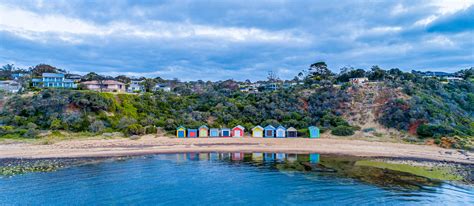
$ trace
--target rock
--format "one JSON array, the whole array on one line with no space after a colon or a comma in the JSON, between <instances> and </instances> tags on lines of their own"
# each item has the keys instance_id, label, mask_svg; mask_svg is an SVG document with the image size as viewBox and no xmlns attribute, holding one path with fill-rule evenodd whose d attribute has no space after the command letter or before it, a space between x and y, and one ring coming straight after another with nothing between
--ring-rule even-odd
<instances>
[{"instance_id":1,"label":"rock","mask_svg":"<svg viewBox=\"0 0 474 206\"><path fill-rule=\"evenodd\" d=\"M135 135L128 137L132 140L136 140L140 139L140 136L136 135Z\"/></svg>"}]
</instances>

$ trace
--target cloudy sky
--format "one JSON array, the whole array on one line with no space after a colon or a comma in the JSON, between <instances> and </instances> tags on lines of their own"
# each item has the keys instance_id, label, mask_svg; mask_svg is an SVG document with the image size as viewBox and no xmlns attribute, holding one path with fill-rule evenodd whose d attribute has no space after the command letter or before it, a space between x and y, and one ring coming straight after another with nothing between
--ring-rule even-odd
<instances>
[{"instance_id":1,"label":"cloudy sky","mask_svg":"<svg viewBox=\"0 0 474 206\"><path fill-rule=\"evenodd\" d=\"M58 0L31 1L25 0L0 0L0 65L12 63L19 67L27 67L42 63L49 64L78 73L95 72L111 75L123 74L152 77L177 78L184 80L263 79L270 70L278 74L279 78L289 79L315 61L325 61L334 72L345 66L367 69L376 64L386 69L396 67L406 71L419 70L453 71L474 66L474 0L392 1L332 1L265 0L203 1L171 0L167 1L107 0L88 1Z\"/></svg>"}]
</instances>

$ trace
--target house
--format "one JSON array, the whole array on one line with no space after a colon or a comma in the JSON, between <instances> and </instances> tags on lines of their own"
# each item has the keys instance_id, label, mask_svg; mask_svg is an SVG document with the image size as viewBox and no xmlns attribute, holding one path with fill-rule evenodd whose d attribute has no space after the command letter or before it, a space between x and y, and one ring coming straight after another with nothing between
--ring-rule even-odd
<instances>
[{"instance_id":1,"label":"house","mask_svg":"<svg viewBox=\"0 0 474 206\"><path fill-rule=\"evenodd\" d=\"M257 127L252 128L252 137L263 137L263 134L264 128L260 126L255 126Z\"/></svg>"},{"instance_id":2,"label":"house","mask_svg":"<svg viewBox=\"0 0 474 206\"><path fill-rule=\"evenodd\" d=\"M352 84L361 85L369 81L367 77L362 77L360 78L350 78L349 80Z\"/></svg>"},{"instance_id":3,"label":"house","mask_svg":"<svg viewBox=\"0 0 474 206\"><path fill-rule=\"evenodd\" d=\"M219 137L219 134L220 132L218 128L211 128L209 131L209 136L212 137Z\"/></svg>"},{"instance_id":4,"label":"house","mask_svg":"<svg viewBox=\"0 0 474 206\"><path fill-rule=\"evenodd\" d=\"M208 137L209 135L209 128L207 126L203 125L199 127L199 137Z\"/></svg>"},{"instance_id":5,"label":"house","mask_svg":"<svg viewBox=\"0 0 474 206\"><path fill-rule=\"evenodd\" d=\"M186 128L182 126L180 126L179 128L178 126L176 133L176 137L181 138L185 138L186 136Z\"/></svg>"},{"instance_id":6,"label":"house","mask_svg":"<svg viewBox=\"0 0 474 206\"><path fill-rule=\"evenodd\" d=\"M231 135L231 130L228 128L222 128L221 131L221 137L230 137Z\"/></svg>"},{"instance_id":7,"label":"house","mask_svg":"<svg viewBox=\"0 0 474 206\"><path fill-rule=\"evenodd\" d=\"M100 92L125 92L125 84L121 82L113 80L105 80L99 81L95 80L93 81L89 81L83 82L80 84L84 85L87 89Z\"/></svg>"},{"instance_id":8,"label":"house","mask_svg":"<svg viewBox=\"0 0 474 206\"><path fill-rule=\"evenodd\" d=\"M138 92L136 93L144 92L145 90L142 84L143 81L132 80L130 83L130 84L127 89L128 94L129 93L131 93Z\"/></svg>"},{"instance_id":9,"label":"house","mask_svg":"<svg viewBox=\"0 0 474 206\"><path fill-rule=\"evenodd\" d=\"M232 136L235 137L242 137L244 136L244 132L245 128L243 126L239 125L235 127L232 130Z\"/></svg>"},{"instance_id":10,"label":"house","mask_svg":"<svg viewBox=\"0 0 474 206\"><path fill-rule=\"evenodd\" d=\"M67 79L70 79L76 83L80 82L82 78L82 76L77 74L67 74L65 75Z\"/></svg>"},{"instance_id":11,"label":"house","mask_svg":"<svg viewBox=\"0 0 474 206\"><path fill-rule=\"evenodd\" d=\"M66 79L64 74L54 73L43 73L41 78L36 78L32 79L32 83L33 87L39 87L58 88L77 88L77 84L72 80L70 79Z\"/></svg>"},{"instance_id":12,"label":"house","mask_svg":"<svg viewBox=\"0 0 474 206\"><path fill-rule=\"evenodd\" d=\"M269 137L273 138L275 135L275 127L271 126L273 125L269 125L265 127L264 130L264 137L269 138Z\"/></svg>"},{"instance_id":13,"label":"house","mask_svg":"<svg viewBox=\"0 0 474 206\"><path fill-rule=\"evenodd\" d=\"M286 130L287 132L287 137L292 138L294 138L298 136L297 131L294 127L291 127Z\"/></svg>"},{"instance_id":14,"label":"house","mask_svg":"<svg viewBox=\"0 0 474 206\"><path fill-rule=\"evenodd\" d=\"M9 93L17 93L22 89L22 85L19 82L11 80L8 80L4 81L0 81L0 90L2 90Z\"/></svg>"},{"instance_id":15,"label":"house","mask_svg":"<svg viewBox=\"0 0 474 206\"><path fill-rule=\"evenodd\" d=\"M277 127L275 131L275 136L278 138L285 138L286 136L286 128L280 125L280 126Z\"/></svg>"},{"instance_id":16,"label":"house","mask_svg":"<svg viewBox=\"0 0 474 206\"><path fill-rule=\"evenodd\" d=\"M21 79L19 78L29 75L25 73L13 73L12 75L11 73L11 77L14 81L15 80Z\"/></svg>"},{"instance_id":17,"label":"house","mask_svg":"<svg viewBox=\"0 0 474 206\"><path fill-rule=\"evenodd\" d=\"M311 126L307 129L309 130L310 138L319 138L320 136L320 132L319 128L314 126Z\"/></svg>"},{"instance_id":18,"label":"house","mask_svg":"<svg viewBox=\"0 0 474 206\"><path fill-rule=\"evenodd\" d=\"M198 134L198 130L196 129L187 129L188 134L188 138L196 138Z\"/></svg>"},{"instance_id":19,"label":"house","mask_svg":"<svg viewBox=\"0 0 474 206\"><path fill-rule=\"evenodd\" d=\"M167 85L163 84L156 84L154 90L154 91L158 91L171 92L171 87Z\"/></svg>"}]
</instances>

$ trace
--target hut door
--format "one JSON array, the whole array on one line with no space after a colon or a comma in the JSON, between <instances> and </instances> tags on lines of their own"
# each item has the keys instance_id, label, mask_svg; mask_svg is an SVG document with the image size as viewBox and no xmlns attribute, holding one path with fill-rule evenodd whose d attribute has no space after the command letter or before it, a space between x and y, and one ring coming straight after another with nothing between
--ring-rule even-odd
<instances>
[{"instance_id":1,"label":"hut door","mask_svg":"<svg viewBox=\"0 0 474 206\"><path fill-rule=\"evenodd\" d=\"M241 135L242 137L241 132L240 130L236 130L234 136L240 137Z\"/></svg>"},{"instance_id":2,"label":"hut door","mask_svg":"<svg viewBox=\"0 0 474 206\"><path fill-rule=\"evenodd\" d=\"M178 137L184 137L185 135L184 136L184 131L178 131Z\"/></svg>"},{"instance_id":3,"label":"hut door","mask_svg":"<svg viewBox=\"0 0 474 206\"><path fill-rule=\"evenodd\" d=\"M273 136L273 131L269 130L266 131L266 136Z\"/></svg>"}]
</instances>

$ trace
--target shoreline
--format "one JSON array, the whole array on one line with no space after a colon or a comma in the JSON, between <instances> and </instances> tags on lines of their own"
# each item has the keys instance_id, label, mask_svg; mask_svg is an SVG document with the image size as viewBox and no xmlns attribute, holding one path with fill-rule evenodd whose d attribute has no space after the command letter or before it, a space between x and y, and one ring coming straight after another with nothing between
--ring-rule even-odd
<instances>
[{"instance_id":1,"label":"shoreline","mask_svg":"<svg viewBox=\"0 0 474 206\"><path fill-rule=\"evenodd\" d=\"M25 143L0 144L0 159L27 159L72 158L115 157L121 157L171 153L206 152L250 153L254 152L271 153L289 153L293 154L316 153L327 155L334 155L392 159L405 160L454 163L468 165L474 165L474 153L467 151L462 151L451 149L445 149L434 146L384 142L374 142L362 140L333 139L325 138L318 139L296 138L287 138L283 139L273 138L198 138L187 139L162 137L146 135L137 140L131 140L127 138L105 139L67 140L48 145Z\"/></svg>"}]
</instances>

